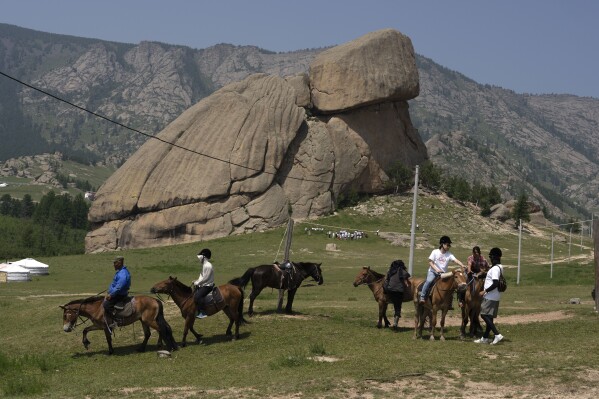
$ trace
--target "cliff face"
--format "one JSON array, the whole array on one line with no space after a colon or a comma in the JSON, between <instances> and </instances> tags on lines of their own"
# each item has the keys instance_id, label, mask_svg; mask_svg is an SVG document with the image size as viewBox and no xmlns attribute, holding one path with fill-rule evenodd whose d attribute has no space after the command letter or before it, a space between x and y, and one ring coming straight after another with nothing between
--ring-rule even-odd
<instances>
[{"instance_id":1,"label":"cliff face","mask_svg":"<svg viewBox=\"0 0 599 399\"><path fill-rule=\"evenodd\" d=\"M321 216L332 211L338 195L352 187L362 192L382 191L388 178L384 170L400 159L411 167L427 159L426 148L411 123L406 101L417 94L418 76L410 40L398 32L389 30L373 33L341 47L321 53L314 63L330 72L314 75L285 79L273 75L255 74L224 87L191 107L171 123L153 140L146 142L99 190L88 215L95 228L86 238L86 251L91 252L124 248L144 247L202 240L277 226L287 221L291 213L295 219ZM341 67L351 65L356 76L369 76L368 84L345 84L346 74ZM328 100L322 108L312 101L323 81L331 88ZM396 51L398 43L406 52ZM338 88L330 82L341 82ZM405 68L392 68L403 63ZM306 109L315 116L309 118Z\"/></svg>"},{"instance_id":2,"label":"cliff face","mask_svg":"<svg viewBox=\"0 0 599 399\"><path fill-rule=\"evenodd\" d=\"M483 184L495 183L507 198L516 196L523 190L555 213L574 210L599 211L599 191L597 175L599 147L599 99L562 95L526 95L488 85L481 85L422 56L415 55L419 81L419 95L397 109L409 105L411 120L428 146L432 161L452 172ZM0 23L0 70L82 106L148 134L156 134L191 106L223 86L241 80L254 73L284 76L308 73L310 63L326 48L282 53L273 53L256 47L222 44L199 50L180 46L146 42L134 45L42 33ZM0 148L1 161L19 155L33 155L42 151L58 150L79 159L120 165L146 141L147 137L98 119L47 97L15 84L16 91L0 89L0 115L5 128L0 130L0 142L11 143L10 148ZM287 79L303 98L302 107L308 107L310 90L298 91L303 78ZM32 143L41 137L49 143ZM24 153L25 149L38 152Z\"/></svg>"}]
</instances>

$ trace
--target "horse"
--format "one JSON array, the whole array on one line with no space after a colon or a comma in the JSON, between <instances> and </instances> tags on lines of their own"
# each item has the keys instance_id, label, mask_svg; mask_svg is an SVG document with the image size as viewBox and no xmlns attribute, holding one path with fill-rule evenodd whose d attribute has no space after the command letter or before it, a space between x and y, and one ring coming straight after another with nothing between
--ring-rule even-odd
<instances>
[{"instance_id":1,"label":"horse","mask_svg":"<svg viewBox=\"0 0 599 399\"><path fill-rule=\"evenodd\" d=\"M146 296L134 296L131 301L132 309L132 314L123 318L114 317L119 326L125 326L140 320L144 333L144 339L138 351L143 352L151 335L150 327L159 332L159 342L165 341L169 351L177 350L177 345L173 337L171 328L164 317L162 304L157 299ZM78 299L70 302L63 306L59 306L63 309L63 331L68 332L74 331L78 318L86 318L92 321L92 325L84 328L82 342L85 348L89 349L90 342L87 337L88 332L96 330L103 330L105 335L109 350L109 355L113 354L114 350L112 344L111 331L107 325L104 316L104 309L102 305L104 297L100 296L94 296L86 299Z\"/></svg>"},{"instance_id":2,"label":"horse","mask_svg":"<svg viewBox=\"0 0 599 399\"><path fill-rule=\"evenodd\" d=\"M483 289L485 280L486 273L481 273L471 278L474 280L468 283L469 289L466 290L464 303L462 309L462 322L460 332L460 338L463 339L466 334L466 327L470 321L470 326L468 335L472 337L483 330L479 318L482 300L480 293Z\"/></svg>"},{"instance_id":3,"label":"horse","mask_svg":"<svg viewBox=\"0 0 599 399\"><path fill-rule=\"evenodd\" d=\"M184 330L181 345L185 348L188 331L192 332L196 339L196 343L201 342L202 335L196 332L193 327L197 313L196 304L194 300L192 288L179 281L176 277L169 276L166 280L161 281L155 284L150 291L155 294L163 293L169 295L180 309L182 316L185 320ZM241 287L230 284L225 284L218 287L224 303L220 306L208 306L204 309L204 313L210 316L222 310L229 318L229 324L225 334L229 336L232 335L232 326L235 322L235 333L232 340L239 339L239 326L243 319L243 311L244 293Z\"/></svg>"},{"instance_id":4,"label":"horse","mask_svg":"<svg viewBox=\"0 0 599 399\"><path fill-rule=\"evenodd\" d=\"M361 285L367 285L372 292L375 300L378 304L379 308L379 317L377 325L377 328L382 328L383 319L385 328L389 327L390 323L386 315L388 304L392 302L388 299L383 290L383 286L385 275L379 273L373 270L369 267L362 267L362 268L355 278L353 285L357 287ZM413 296L412 289L420 284L424 280L420 279L414 279L410 277L407 281L407 289L405 289L402 302L407 302L412 300Z\"/></svg>"},{"instance_id":5,"label":"horse","mask_svg":"<svg viewBox=\"0 0 599 399\"><path fill-rule=\"evenodd\" d=\"M415 318L414 339L422 337L422 331L426 317L431 317L431 331L430 340L435 340L435 330L437 319L437 314L440 309L442 313L440 325L440 340L445 341L444 333L445 319L450 304L453 299L453 294L455 290L466 290L466 280L464 271L460 268L450 272L449 276L439 279L431 289L431 295L424 304L419 304L419 296L418 289L414 290L414 294L413 298L415 309ZM418 288L421 288L419 283Z\"/></svg>"},{"instance_id":6,"label":"horse","mask_svg":"<svg viewBox=\"0 0 599 399\"><path fill-rule=\"evenodd\" d=\"M253 314L253 304L255 299L265 287L269 287L279 289L279 295L277 311L281 313L284 293L287 289L288 294L285 312L291 315L294 297L297 290L305 278L310 277L320 285L324 283L321 268L321 263L299 262L292 262L293 266L290 279L282 279L282 271L274 265L262 265L250 268L240 277L233 279L229 283L245 288L251 279L252 285L252 290L250 294L250 303L248 313L251 317Z\"/></svg>"}]
</instances>

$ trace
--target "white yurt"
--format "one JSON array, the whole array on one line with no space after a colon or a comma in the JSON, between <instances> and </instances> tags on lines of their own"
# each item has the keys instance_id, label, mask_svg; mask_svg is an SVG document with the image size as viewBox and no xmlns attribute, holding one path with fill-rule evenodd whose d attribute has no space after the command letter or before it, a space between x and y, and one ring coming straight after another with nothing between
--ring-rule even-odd
<instances>
[{"instance_id":1,"label":"white yurt","mask_svg":"<svg viewBox=\"0 0 599 399\"><path fill-rule=\"evenodd\" d=\"M19 266L23 267L29 270L32 275L49 275L49 265L43 263L31 258L26 258L21 260L13 262L12 263Z\"/></svg>"},{"instance_id":2,"label":"white yurt","mask_svg":"<svg viewBox=\"0 0 599 399\"><path fill-rule=\"evenodd\" d=\"M12 263L6 264L0 264L0 273L5 274L7 282L11 282L30 281L31 279L29 270L25 268Z\"/></svg>"}]
</instances>

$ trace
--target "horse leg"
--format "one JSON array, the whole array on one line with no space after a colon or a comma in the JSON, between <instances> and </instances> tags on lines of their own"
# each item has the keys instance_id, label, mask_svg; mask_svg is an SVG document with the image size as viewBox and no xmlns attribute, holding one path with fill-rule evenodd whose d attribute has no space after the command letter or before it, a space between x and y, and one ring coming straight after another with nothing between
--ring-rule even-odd
<instances>
[{"instance_id":1,"label":"horse leg","mask_svg":"<svg viewBox=\"0 0 599 399\"><path fill-rule=\"evenodd\" d=\"M186 338L189 331L193 332L192 333L195 337L195 343L200 343L202 335L195 331L193 327L196 319L194 315L195 314L189 314L185 319L184 330L182 340L182 346L186 347Z\"/></svg>"},{"instance_id":2,"label":"horse leg","mask_svg":"<svg viewBox=\"0 0 599 399\"><path fill-rule=\"evenodd\" d=\"M253 286L249 298L250 296L250 302L248 312L249 317L253 316L253 305L255 298L259 295L262 290L263 289L258 289Z\"/></svg>"},{"instance_id":3,"label":"horse leg","mask_svg":"<svg viewBox=\"0 0 599 399\"><path fill-rule=\"evenodd\" d=\"M278 299L277 312L280 313L282 312L282 305L284 297L284 289L279 289L278 292Z\"/></svg>"},{"instance_id":4,"label":"horse leg","mask_svg":"<svg viewBox=\"0 0 599 399\"><path fill-rule=\"evenodd\" d=\"M145 352L147 344L148 341L151 335L151 332L149 326L143 322L141 322L144 333L144 339L142 343L138 349L136 350L139 352Z\"/></svg>"},{"instance_id":5,"label":"horse leg","mask_svg":"<svg viewBox=\"0 0 599 399\"><path fill-rule=\"evenodd\" d=\"M462 306L461 313L462 319L460 329L460 338L462 341L465 337L466 333L466 327L468 324L469 319L471 316L471 312L469 309L469 304L465 301L463 308ZM472 329L472 322L470 326L470 332Z\"/></svg>"},{"instance_id":6,"label":"horse leg","mask_svg":"<svg viewBox=\"0 0 599 399\"><path fill-rule=\"evenodd\" d=\"M111 332L108 327L105 327L104 330L105 335L107 343L109 350L109 355L112 355L114 351L112 344L112 339Z\"/></svg>"},{"instance_id":7,"label":"horse leg","mask_svg":"<svg viewBox=\"0 0 599 399\"><path fill-rule=\"evenodd\" d=\"M433 308L431 318L431 323L430 340L433 341L435 340L435 331L437 320L437 316L438 310L437 310Z\"/></svg>"},{"instance_id":8,"label":"horse leg","mask_svg":"<svg viewBox=\"0 0 599 399\"><path fill-rule=\"evenodd\" d=\"M287 297L287 301L286 308L285 312L288 314L292 314L292 306L297 289L292 289L294 290L288 290Z\"/></svg>"},{"instance_id":9,"label":"horse leg","mask_svg":"<svg viewBox=\"0 0 599 399\"><path fill-rule=\"evenodd\" d=\"M441 341L445 341L444 332L445 320L448 309L443 308L441 311L442 311L441 319L440 324L440 339Z\"/></svg>"},{"instance_id":10,"label":"horse leg","mask_svg":"<svg viewBox=\"0 0 599 399\"><path fill-rule=\"evenodd\" d=\"M84 328L82 336L82 342L86 350L88 350L91 343L88 339L87 336L88 332L90 331L102 329L102 328L95 325L92 325L85 328Z\"/></svg>"}]
</instances>

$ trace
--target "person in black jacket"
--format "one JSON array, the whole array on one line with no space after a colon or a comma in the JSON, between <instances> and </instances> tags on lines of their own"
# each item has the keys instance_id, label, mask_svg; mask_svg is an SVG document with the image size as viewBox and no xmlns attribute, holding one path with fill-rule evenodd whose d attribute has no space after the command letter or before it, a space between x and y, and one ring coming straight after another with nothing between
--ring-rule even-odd
<instances>
[{"instance_id":1,"label":"person in black jacket","mask_svg":"<svg viewBox=\"0 0 599 399\"><path fill-rule=\"evenodd\" d=\"M394 316L393 329L397 329L399 319L401 316L402 302L405 289L405 280L410 276L402 260L394 260L391 264L386 276L384 284L384 291L389 301L393 303L394 309Z\"/></svg>"}]
</instances>

